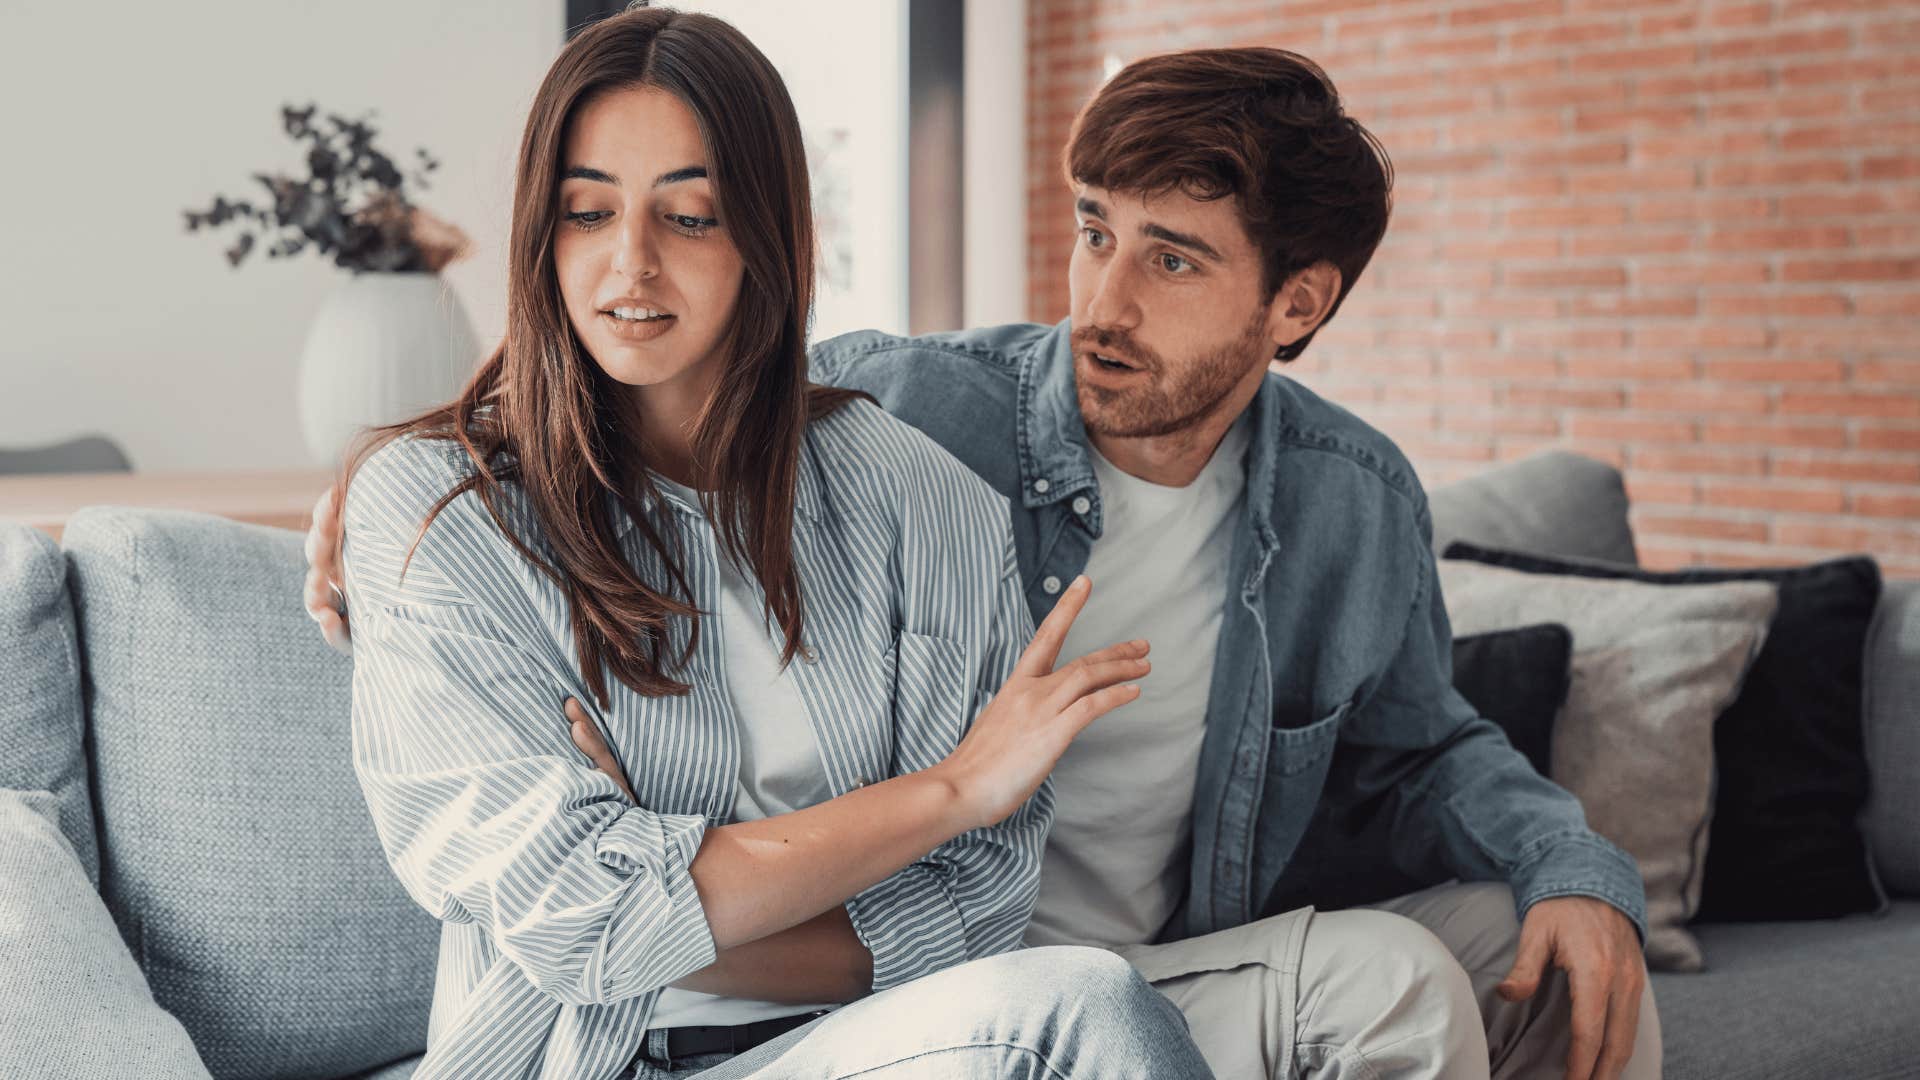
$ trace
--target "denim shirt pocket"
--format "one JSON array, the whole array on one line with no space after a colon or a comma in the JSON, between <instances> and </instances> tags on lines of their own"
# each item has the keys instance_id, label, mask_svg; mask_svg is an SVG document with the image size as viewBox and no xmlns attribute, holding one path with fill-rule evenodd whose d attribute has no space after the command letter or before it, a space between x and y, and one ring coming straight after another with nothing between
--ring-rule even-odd
<instances>
[{"instance_id":1,"label":"denim shirt pocket","mask_svg":"<svg viewBox=\"0 0 1920 1080\"><path fill-rule=\"evenodd\" d=\"M971 720L972 696L967 678L965 649L958 643L945 638L902 629L898 634L883 663L891 681L895 775L927 768L939 762L959 742Z\"/></svg>"},{"instance_id":2,"label":"denim shirt pocket","mask_svg":"<svg viewBox=\"0 0 1920 1080\"><path fill-rule=\"evenodd\" d=\"M1353 707L1349 700L1303 727L1277 727L1270 729L1267 766L1262 789L1258 836L1255 845L1254 890L1251 900L1256 909L1266 901L1265 893L1271 889L1298 845L1318 803L1343 723Z\"/></svg>"}]
</instances>

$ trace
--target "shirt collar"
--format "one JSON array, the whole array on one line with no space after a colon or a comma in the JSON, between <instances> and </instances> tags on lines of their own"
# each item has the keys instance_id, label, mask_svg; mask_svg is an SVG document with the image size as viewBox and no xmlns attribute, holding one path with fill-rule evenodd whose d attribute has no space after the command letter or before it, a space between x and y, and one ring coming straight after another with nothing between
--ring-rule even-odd
<instances>
[{"instance_id":1,"label":"shirt collar","mask_svg":"<svg viewBox=\"0 0 1920 1080\"><path fill-rule=\"evenodd\" d=\"M1094 474L1085 441L1085 430L1079 406L1070 337L1070 320L1063 320L1032 345L1020 363L1018 447L1022 485L1022 503L1027 509L1052 503L1095 486Z\"/></svg>"}]
</instances>

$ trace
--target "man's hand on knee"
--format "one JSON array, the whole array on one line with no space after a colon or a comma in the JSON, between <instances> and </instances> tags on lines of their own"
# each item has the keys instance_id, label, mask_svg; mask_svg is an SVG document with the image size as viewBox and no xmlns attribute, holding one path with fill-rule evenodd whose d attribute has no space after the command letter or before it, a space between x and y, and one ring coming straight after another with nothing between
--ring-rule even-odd
<instances>
[{"instance_id":1,"label":"man's hand on knee","mask_svg":"<svg viewBox=\"0 0 1920 1080\"><path fill-rule=\"evenodd\" d=\"M1529 910L1522 925L1514 967L1496 990L1508 1002L1530 998L1537 990L1549 962L1568 973L1572 998L1571 1045L1566 1065L1566 1080L1613 1080L1621 1075L1635 1046L1642 992L1647 978L1638 934L1629 918L1603 901L1586 897L1558 897L1538 902Z\"/></svg>"}]
</instances>

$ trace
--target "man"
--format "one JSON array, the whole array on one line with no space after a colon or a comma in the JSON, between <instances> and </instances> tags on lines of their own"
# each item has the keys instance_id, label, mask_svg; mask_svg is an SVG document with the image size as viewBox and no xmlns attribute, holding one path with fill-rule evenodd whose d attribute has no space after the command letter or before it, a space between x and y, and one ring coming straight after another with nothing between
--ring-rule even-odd
<instances>
[{"instance_id":1,"label":"man","mask_svg":"<svg viewBox=\"0 0 1920 1080\"><path fill-rule=\"evenodd\" d=\"M1117 73L1077 117L1066 154L1079 234L1070 264L1071 320L1056 327L1014 326L904 339L866 331L824 342L812 352L816 379L865 390L941 443L1010 499L1023 579L1037 619L1082 571L1098 583L1065 649L1138 636L1152 641L1154 668L1140 699L1085 731L1055 769L1057 814L1028 943L1099 943L1124 955L1180 1007L1220 1076L1658 1076L1660 1039L1643 963L1644 893L1633 859L1588 829L1576 799L1540 776L1450 685L1451 633L1435 573L1426 495L1401 451L1362 421L1267 367L1296 359L1350 291L1386 230L1391 170L1371 135L1343 113L1333 86L1310 60L1275 49L1193 51L1142 60ZM346 629L327 601L331 509L317 508L308 605L336 641ZM575 727L583 751L617 772L589 727Z\"/></svg>"}]
</instances>

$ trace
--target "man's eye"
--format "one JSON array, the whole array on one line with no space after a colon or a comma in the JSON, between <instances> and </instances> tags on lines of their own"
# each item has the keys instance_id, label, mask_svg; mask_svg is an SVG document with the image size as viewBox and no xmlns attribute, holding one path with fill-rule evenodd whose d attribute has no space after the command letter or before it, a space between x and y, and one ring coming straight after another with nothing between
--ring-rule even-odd
<instances>
[{"instance_id":1,"label":"man's eye","mask_svg":"<svg viewBox=\"0 0 1920 1080\"><path fill-rule=\"evenodd\" d=\"M1089 247L1096 248L1104 246L1105 236L1099 230L1090 226L1082 226L1081 231Z\"/></svg>"},{"instance_id":2,"label":"man's eye","mask_svg":"<svg viewBox=\"0 0 1920 1080\"><path fill-rule=\"evenodd\" d=\"M1163 253L1159 258L1164 269L1171 273L1179 274L1191 269L1193 264L1181 257L1170 253Z\"/></svg>"}]
</instances>

